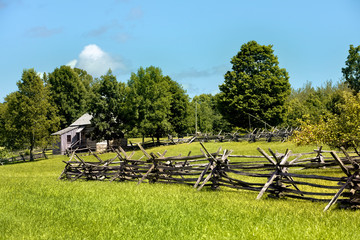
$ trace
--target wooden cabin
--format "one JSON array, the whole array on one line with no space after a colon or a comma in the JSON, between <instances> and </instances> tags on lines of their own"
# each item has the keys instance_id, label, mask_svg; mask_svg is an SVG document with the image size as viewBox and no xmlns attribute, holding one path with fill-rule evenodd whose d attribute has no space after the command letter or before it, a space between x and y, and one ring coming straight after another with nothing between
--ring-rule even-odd
<instances>
[{"instance_id":1,"label":"wooden cabin","mask_svg":"<svg viewBox=\"0 0 360 240\"><path fill-rule=\"evenodd\" d=\"M84 148L88 147L96 149L96 141L92 141L87 135L91 130L91 123L90 121L92 118L91 114L86 113L83 115L68 127L52 134L56 136L61 136L56 146L53 151L53 154L65 154L66 150L70 150L78 148Z\"/></svg>"},{"instance_id":2,"label":"wooden cabin","mask_svg":"<svg viewBox=\"0 0 360 240\"><path fill-rule=\"evenodd\" d=\"M89 138L89 135L92 130L91 123L92 115L86 113L83 115L68 127L52 134L52 135L59 136L59 139L55 147L54 146L53 154L58 154L65 155L67 150L69 151L77 149L82 149L89 148L98 152L106 149L107 145L106 141L101 142L95 141ZM127 139L120 139L115 141L111 141L112 146L117 147L114 145L127 146Z\"/></svg>"}]
</instances>

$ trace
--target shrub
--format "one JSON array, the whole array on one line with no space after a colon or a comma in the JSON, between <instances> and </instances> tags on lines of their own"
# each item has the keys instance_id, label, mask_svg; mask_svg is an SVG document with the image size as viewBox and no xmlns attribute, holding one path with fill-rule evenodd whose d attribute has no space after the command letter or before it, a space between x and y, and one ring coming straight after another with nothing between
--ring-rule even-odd
<instances>
[{"instance_id":1,"label":"shrub","mask_svg":"<svg viewBox=\"0 0 360 240\"><path fill-rule=\"evenodd\" d=\"M353 95L352 93L344 91L341 96L342 100L337 103L335 107L337 114L328 114L325 116L316 124L311 123L307 121L302 122L301 127L301 131L295 132L292 138L293 141L300 145L314 143L316 144L323 143L335 148L344 147L344 148L357 147L360 145L360 93Z\"/></svg>"}]
</instances>

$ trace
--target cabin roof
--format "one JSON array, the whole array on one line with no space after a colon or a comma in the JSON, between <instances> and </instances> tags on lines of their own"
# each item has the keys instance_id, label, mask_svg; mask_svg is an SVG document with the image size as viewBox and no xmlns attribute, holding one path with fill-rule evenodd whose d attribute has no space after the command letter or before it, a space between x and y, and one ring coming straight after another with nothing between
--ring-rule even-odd
<instances>
[{"instance_id":1,"label":"cabin roof","mask_svg":"<svg viewBox=\"0 0 360 240\"><path fill-rule=\"evenodd\" d=\"M70 127L75 126L80 126L89 125L91 124L90 120L92 119L92 115L91 115L87 113L84 114L74 122L70 125Z\"/></svg>"},{"instance_id":2,"label":"cabin roof","mask_svg":"<svg viewBox=\"0 0 360 240\"><path fill-rule=\"evenodd\" d=\"M92 115L85 113L68 127L64 129L63 129L51 134L52 135L62 135L77 128L78 128L77 132L81 132L84 128L86 125L90 125L91 124L90 120L92 119Z\"/></svg>"},{"instance_id":3,"label":"cabin roof","mask_svg":"<svg viewBox=\"0 0 360 240\"><path fill-rule=\"evenodd\" d=\"M62 135L75 129L79 127L76 126L71 126L66 128L51 134L52 135Z\"/></svg>"}]
</instances>

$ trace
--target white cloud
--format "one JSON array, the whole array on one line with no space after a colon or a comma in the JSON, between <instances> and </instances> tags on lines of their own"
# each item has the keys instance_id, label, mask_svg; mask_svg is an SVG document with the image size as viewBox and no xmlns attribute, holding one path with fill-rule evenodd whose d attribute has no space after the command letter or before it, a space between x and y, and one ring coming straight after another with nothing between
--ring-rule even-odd
<instances>
[{"instance_id":1,"label":"white cloud","mask_svg":"<svg viewBox=\"0 0 360 240\"><path fill-rule=\"evenodd\" d=\"M76 65L78 61L75 59L73 60L72 60L65 65L67 66L71 66L69 67L74 68Z\"/></svg>"},{"instance_id":2,"label":"white cloud","mask_svg":"<svg viewBox=\"0 0 360 240\"><path fill-rule=\"evenodd\" d=\"M94 44L90 44L85 46L77 59L71 61L66 65L72 66L86 70L90 74L95 77L98 77L102 75L106 74L109 69L113 71L119 70L125 70L125 65L119 60L115 59L110 55L102 50L101 48Z\"/></svg>"}]
</instances>

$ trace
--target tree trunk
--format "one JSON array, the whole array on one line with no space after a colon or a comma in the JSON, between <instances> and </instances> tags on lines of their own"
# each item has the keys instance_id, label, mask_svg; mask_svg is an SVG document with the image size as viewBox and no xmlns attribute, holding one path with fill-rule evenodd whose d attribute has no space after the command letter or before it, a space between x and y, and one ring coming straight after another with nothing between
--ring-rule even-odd
<instances>
[{"instance_id":1,"label":"tree trunk","mask_svg":"<svg viewBox=\"0 0 360 240\"><path fill-rule=\"evenodd\" d=\"M32 144L30 147L30 161L34 161L33 151L34 147Z\"/></svg>"},{"instance_id":2,"label":"tree trunk","mask_svg":"<svg viewBox=\"0 0 360 240\"><path fill-rule=\"evenodd\" d=\"M45 150L46 152L46 148L45 147L42 151L43 155L45 159L48 159L48 155L47 157Z\"/></svg>"}]
</instances>

